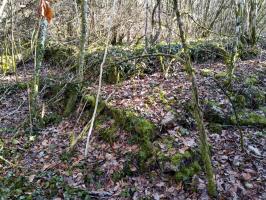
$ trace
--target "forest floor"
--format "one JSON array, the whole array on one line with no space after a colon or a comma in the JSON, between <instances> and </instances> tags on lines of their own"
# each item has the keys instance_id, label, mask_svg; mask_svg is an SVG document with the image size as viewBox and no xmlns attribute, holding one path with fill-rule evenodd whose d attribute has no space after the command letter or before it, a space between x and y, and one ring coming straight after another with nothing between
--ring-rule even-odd
<instances>
[{"instance_id":1,"label":"forest floor","mask_svg":"<svg viewBox=\"0 0 266 200\"><path fill-rule=\"evenodd\" d=\"M27 88L18 88L13 74L6 77L0 76L0 85L5 85L5 89L0 98L0 144L0 155L4 157L0 161L0 176L5 177L13 177L13 184L17 181L16 177L23 177L23 182L28 182L28 186L24 183L13 191L13 195L26 196L42 188L42 195L52 199L67 199L66 188L77 188L87 191L91 191L91 196L101 199L208 199L205 180L203 171L195 175L188 181L177 182L157 168L152 169L146 172L140 172L137 166L130 165L131 175L127 175L121 178L116 177L125 164L128 153L137 151L138 146L128 142L130 134L120 128L115 132L116 140L111 144L101 139L96 128L91 139L88 158L84 159L85 139L80 142L74 152L69 157L67 150L69 146L71 133L78 134L89 120L82 118L78 122L79 112L74 112L70 118L66 118L57 124L42 128L37 135L27 135L21 125L29 116L28 101L28 93ZM235 126L223 126L220 133L208 132L211 145L212 161L214 169L219 199L266 199L266 131L264 127L248 126L240 126L244 136L245 153L241 151L240 144L239 129ZM190 83L181 67L177 66L166 80L161 72L136 77L118 84L103 86L102 93L103 99L108 98L108 105L119 108L131 109L160 127L162 121L171 110L183 114L181 106L191 99ZM229 100L212 79L208 76L203 76L200 70L208 68L218 73L226 70L224 64L218 62L199 64L195 65L200 93L199 95L202 101L210 100L218 102L226 110L230 104ZM191 148L197 148L198 138L195 127L185 128L176 121L170 126L160 131L160 137L168 136L174 139L175 147L170 154L182 153ZM262 77L260 85L266 92L266 52L264 51L260 57L252 60L239 61L235 76L244 80L253 74ZM19 82L27 81L31 77L32 65L28 64L27 69L27 77L24 73L18 74ZM12 191L15 186L5 180L0 187L7 187L0 189L0 192ZM59 72L46 70L42 75L52 77ZM158 142L162 151L168 151L166 144ZM113 120L109 120L99 126L108 127ZM88 91L95 91L96 86L88 87ZM236 81L234 87L241 87ZM68 190L69 199L73 199L70 193Z\"/></svg>"}]
</instances>

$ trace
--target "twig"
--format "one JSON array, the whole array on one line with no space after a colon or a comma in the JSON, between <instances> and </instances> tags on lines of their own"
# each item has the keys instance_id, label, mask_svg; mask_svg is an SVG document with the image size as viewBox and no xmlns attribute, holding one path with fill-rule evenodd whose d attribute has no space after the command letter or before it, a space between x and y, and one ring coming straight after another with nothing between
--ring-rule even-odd
<instances>
[{"instance_id":1,"label":"twig","mask_svg":"<svg viewBox=\"0 0 266 200\"><path fill-rule=\"evenodd\" d=\"M4 158L5 157L0 156L0 160L1 160L7 163L13 167L14 166L16 166L14 164Z\"/></svg>"},{"instance_id":2,"label":"twig","mask_svg":"<svg viewBox=\"0 0 266 200\"><path fill-rule=\"evenodd\" d=\"M236 119L236 124L240 134L240 138L241 150L244 151L244 142L243 133L240 126L239 121L239 117L237 112L236 109L235 105L232 100L230 96L227 92L220 84L215 78L211 77L210 77L216 84L218 87L224 94L228 99L230 103L232 106L233 112Z\"/></svg>"},{"instance_id":3,"label":"twig","mask_svg":"<svg viewBox=\"0 0 266 200\"><path fill-rule=\"evenodd\" d=\"M113 195L113 193L104 191L90 191L89 194L94 197L98 197L102 199L105 198L107 198Z\"/></svg>"},{"instance_id":4,"label":"twig","mask_svg":"<svg viewBox=\"0 0 266 200\"><path fill-rule=\"evenodd\" d=\"M25 99L18 107L17 109L9 113L2 118L4 118L12 115L19 111L22 106L25 102Z\"/></svg>"},{"instance_id":5,"label":"twig","mask_svg":"<svg viewBox=\"0 0 266 200\"><path fill-rule=\"evenodd\" d=\"M103 59L101 64L100 67L99 83L98 88L96 99L95 107L94 110L90 125L90 128L87 137L87 139L85 151L85 157L89 156L88 155L88 151L90 139L90 137L92 133L94 122L97 114L97 110L99 101L99 99L101 92L102 81L103 67L105 64L108 51L109 46L109 42L111 35L111 29L113 21L114 13L115 15L115 10L116 0L114 0L113 3L112 10L112 14L110 18L108 34L106 44L106 46Z\"/></svg>"}]
</instances>

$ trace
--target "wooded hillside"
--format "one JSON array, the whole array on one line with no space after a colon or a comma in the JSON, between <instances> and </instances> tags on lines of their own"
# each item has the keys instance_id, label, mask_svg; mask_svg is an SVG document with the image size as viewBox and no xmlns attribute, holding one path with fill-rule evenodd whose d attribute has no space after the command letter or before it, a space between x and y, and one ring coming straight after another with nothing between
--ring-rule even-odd
<instances>
[{"instance_id":1,"label":"wooded hillside","mask_svg":"<svg viewBox=\"0 0 266 200\"><path fill-rule=\"evenodd\" d=\"M1 0L0 5L0 200L15 199L82 199L134 200L237 199L266 199L266 0L108 0L77 0L73 1L61 0Z\"/></svg>"}]
</instances>

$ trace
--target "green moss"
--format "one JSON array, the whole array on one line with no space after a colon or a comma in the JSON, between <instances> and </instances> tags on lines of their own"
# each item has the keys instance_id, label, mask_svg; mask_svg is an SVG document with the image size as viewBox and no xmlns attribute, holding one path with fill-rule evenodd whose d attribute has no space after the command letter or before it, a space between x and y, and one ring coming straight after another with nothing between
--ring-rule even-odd
<instances>
[{"instance_id":1,"label":"green moss","mask_svg":"<svg viewBox=\"0 0 266 200\"><path fill-rule=\"evenodd\" d=\"M190 55L192 59L192 61L196 62L201 63L205 62L209 60L218 60L223 58L223 47L218 43L214 41L203 40L200 40L196 41L190 42L189 47L190 51Z\"/></svg>"},{"instance_id":2,"label":"green moss","mask_svg":"<svg viewBox=\"0 0 266 200\"><path fill-rule=\"evenodd\" d=\"M112 126L106 129L105 127L104 130L100 130L99 135L102 140L110 144L113 144L115 142L116 138L117 127L116 126Z\"/></svg>"},{"instance_id":3,"label":"green moss","mask_svg":"<svg viewBox=\"0 0 266 200\"><path fill-rule=\"evenodd\" d=\"M85 95L84 98L90 106L95 107L95 103L96 101L95 96L91 95Z\"/></svg>"},{"instance_id":4,"label":"green moss","mask_svg":"<svg viewBox=\"0 0 266 200\"><path fill-rule=\"evenodd\" d=\"M258 109L261 110L264 114L266 117L266 106L262 106Z\"/></svg>"},{"instance_id":5,"label":"green moss","mask_svg":"<svg viewBox=\"0 0 266 200\"><path fill-rule=\"evenodd\" d=\"M49 61L50 64L57 67L72 67L78 64L76 62L78 59L78 52L76 48L76 47L69 45L62 45L48 44L45 50L44 56L44 60Z\"/></svg>"},{"instance_id":6,"label":"green moss","mask_svg":"<svg viewBox=\"0 0 266 200\"><path fill-rule=\"evenodd\" d=\"M201 170L201 168L198 162L196 161L192 163L189 166L183 167L180 171L175 174L175 179L178 181L186 181L190 179Z\"/></svg>"},{"instance_id":7,"label":"green moss","mask_svg":"<svg viewBox=\"0 0 266 200\"><path fill-rule=\"evenodd\" d=\"M146 164L147 160L153 156L154 152L153 146L152 142L155 136L155 126L153 123L146 119L139 116L135 113L127 110L111 109L111 113L115 121L116 125L122 128L131 133L134 138L134 140L140 147L140 149L137 156L138 158L140 168L145 169L148 164Z\"/></svg>"},{"instance_id":8,"label":"green moss","mask_svg":"<svg viewBox=\"0 0 266 200\"><path fill-rule=\"evenodd\" d=\"M56 113L51 113L49 114L44 116L43 121L45 126L53 124L57 124L61 122L62 120L62 116L61 116Z\"/></svg>"},{"instance_id":9,"label":"green moss","mask_svg":"<svg viewBox=\"0 0 266 200\"><path fill-rule=\"evenodd\" d=\"M199 163L198 164L199 158L198 160L199 157L196 152L192 151L186 151L183 153L178 153L171 157L164 155L160 157L163 159L163 163L166 163L170 160L171 165L174 171L175 172L174 177L176 181L185 181L190 180L193 175L197 174L201 169ZM160 162L162 160L158 160L160 164Z\"/></svg>"},{"instance_id":10,"label":"green moss","mask_svg":"<svg viewBox=\"0 0 266 200\"><path fill-rule=\"evenodd\" d=\"M205 77L212 76L214 71L211 69L203 68L205 69L201 69L200 72L200 74Z\"/></svg>"},{"instance_id":11,"label":"green moss","mask_svg":"<svg viewBox=\"0 0 266 200\"><path fill-rule=\"evenodd\" d=\"M226 117L221 107L218 102L214 101L206 100L208 101L204 102L204 117L208 122L217 123L224 123Z\"/></svg>"},{"instance_id":12,"label":"green moss","mask_svg":"<svg viewBox=\"0 0 266 200\"><path fill-rule=\"evenodd\" d=\"M237 95L232 98L232 99L236 107L237 106L239 108L245 108L246 104L246 99L244 95Z\"/></svg>"},{"instance_id":13,"label":"green moss","mask_svg":"<svg viewBox=\"0 0 266 200\"><path fill-rule=\"evenodd\" d=\"M239 113L239 124L245 126L257 126L266 127L266 117L265 117L264 113L260 113L258 110L258 112L250 110L246 110L244 111ZM234 115L230 117L230 119L232 124L236 124L236 119Z\"/></svg>"},{"instance_id":14,"label":"green moss","mask_svg":"<svg viewBox=\"0 0 266 200\"><path fill-rule=\"evenodd\" d=\"M183 161L191 158L192 156L190 152L188 151L186 151L186 152L182 154L180 153L175 154L172 158L171 161L172 164L176 166L177 166L181 165Z\"/></svg>"},{"instance_id":15,"label":"green moss","mask_svg":"<svg viewBox=\"0 0 266 200\"><path fill-rule=\"evenodd\" d=\"M256 58L260 53L261 52L259 48L255 47L250 47L252 48L241 48L239 53L239 57L243 60L247 60Z\"/></svg>"},{"instance_id":16,"label":"green moss","mask_svg":"<svg viewBox=\"0 0 266 200\"><path fill-rule=\"evenodd\" d=\"M223 79L227 77L227 73L225 72L220 72L216 74L215 73L215 78L218 79Z\"/></svg>"},{"instance_id":17,"label":"green moss","mask_svg":"<svg viewBox=\"0 0 266 200\"><path fill-rule=\"evenodd\" d=\"M93 95L85 95L83 98L87 101L87 105L89 106L87 106L89 110L89 113L91 116L94 111L96 102L96 97ZM106 107L106 102L104 101L100 98L98 102L97 112L98 114L102 112Z\"/></svg>"},{"instance_id":18,"label":"green moss","mask_svg":"<svg viewBox=\"0 0 266 200\"><path fill-rule=\"evenodd\" d=\"M244 97L245 95L247 106L250 108L256 109L260 106L265 104L266 100L266 92L258 87L253 85L249 86L247 86L241 93Z\"/></svg>"},{"instance_id":19,"label":"green moss","mask_svg":"<svg viewBox=\"0 0 266 200\"><path fill-rule=\"evenodd\" d=\"M112 109L111 108L111 112L114 119L117 125L132 133L135 133L139 135L139 137L144 138L150 138L150 139L154 137L155 125L151 122L150 121L139 116L135 113L131 111L126 110Z\"/></svg>"},{"instance_id":20,"label":"green moss","mask_svg":"<svg viewBox=\"0 0 266 200\"><path fill-rule=\"evenodd\" d=\"M212 133L216 133L220 134L222 131L222 125L217 123L210 123L208 126L208 128L211 134Z\"/></svg>"},{"instance_id":21,"label":"green moss","mask_svg":"<svg viewBox=\"0 0 266 200\"><path fill-rule=\"evenodd\" d=\"M62 114L66 117L68 117L74 110L76 106L76 102L78 98L78 90L77 85L70 85L67 89L66 95L67 97L66 105L65 107L64 114Z\"/></svg>"},{"instance_id":22,"label":"green moss","mask_svg":"<svg viewBox=\"0 0 266 200\"><path fill-rule=\"evenodd\" d=\"M252 75L248 77L247 77L244 82L246 86L247 85L250 86L251 85L255 85L259 83L259 78L257 76L253 75Z\"/></svg>"}]
</instances>

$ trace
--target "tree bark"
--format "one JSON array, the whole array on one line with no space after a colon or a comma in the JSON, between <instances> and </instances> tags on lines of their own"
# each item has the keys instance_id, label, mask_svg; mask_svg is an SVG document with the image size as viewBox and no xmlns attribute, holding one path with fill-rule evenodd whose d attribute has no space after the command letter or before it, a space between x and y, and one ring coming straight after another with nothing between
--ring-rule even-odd
<instances>
[{"instance_id":1,"label":"tree bark","mask_svg":"<svg viewBox=\"0 0 266 200\"><path fill-rule=\"evenodd\" d=\"M43 17L40 21L39 25L39 29L37 45L35 51L35 56L34 75L34 79L32 87L31 103L32 107L31 114L32 112L33 118L37 119L36 118L37 114L37 102L39 93L40 81L40 75L43 59L44 55L46 38L47 34L48 26L48 21L44 18Z\"/></svg>"},{"instance_id":2,"label":"tree bark","mask_svg":"<svg viewBox=\"0 0 266 200\"><path fill-rule=\"evenodd\" d=\"M258 8L258 4L257 0L250 0L250 18L249 16L250 22L250 41L252 46L255 46L257 42L257 24Z\"/></svg>"},{"instance_id":3,"label":"tree bark","mask_svg":"<svg viewBox=\"0 0 266 200\"><path fill-rule=\"evenodd\" d=\"M207 134L204 127L203 118L199 102L198 92L198 88L195 75L194 73L194 69L189 54L189 52L184 30L180 12L178 7L178 3L177 0L173 0L174 4L174 9L176 16L177 24L179 28L179 31L184 51L185 61L185 68L192 85L192 98L194 106L194 115L198 129L199 133L200 145L201 156L204 163L205 169L206 174L208 182L208 191L210 196L216 196L216 186L214 178L213 170L212 168L208 142L207 138Z\"/></svg>"},{"instance_id":4,"label":"tree bark","mask_svg":"<svg viewBox=\"0 0 266 200\"><path fill-rule=\"evenodd\" d=\"M228 72L227 71L228 79L228 83L229 87L231 85L235 69L236 68L235 63L237 59L238 53L238 48L241 37L243 30L242 31L243 23L244 4L244 0L236 0L235 3L236 25L235 23L235 38L232 51L229 59L229 63L227 64Z\"/></svg>"},{"instance_id":5,"label":"tree bark","mask_svg":"<svg viewBox=\"0 0 266 200\"><path fill-rule=\"evenodd\" d=\"M85 53L87 45L88 35L88 20L87 22L88 16L88 1L86 0L82 0L82 4L81 6L82 10L81 17L81 30L80 43L80 47L79 64L79 68L78 72L79 76L79 82L82 83L84 79L84 66L85 60L84 62L85 57Z\"/></svg>"}]
</instances>

